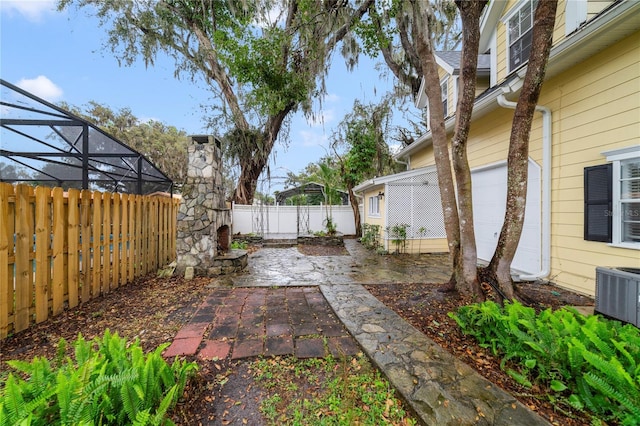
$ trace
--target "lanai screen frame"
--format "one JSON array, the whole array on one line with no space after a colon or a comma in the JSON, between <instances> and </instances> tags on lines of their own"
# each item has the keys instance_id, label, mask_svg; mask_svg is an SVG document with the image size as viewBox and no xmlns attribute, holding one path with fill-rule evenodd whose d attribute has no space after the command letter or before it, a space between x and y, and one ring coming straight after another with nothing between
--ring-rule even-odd
<instances>
[{"instance_id":1,"label":"lanai screen frame","mask_svg":"<svg viewBox=\"0 0 640 426\"><path fill-rule=\"evenodd\" d=\"M146 194L160 191L173 193L174 182L152 163L145 156L86 120L71 113L0 78L0 167L0 181L12 183L25 182L36 182L53 186L73 187L139 194ZM24 147L32 149L18 150Z\"/></svg>"}]
</instances>

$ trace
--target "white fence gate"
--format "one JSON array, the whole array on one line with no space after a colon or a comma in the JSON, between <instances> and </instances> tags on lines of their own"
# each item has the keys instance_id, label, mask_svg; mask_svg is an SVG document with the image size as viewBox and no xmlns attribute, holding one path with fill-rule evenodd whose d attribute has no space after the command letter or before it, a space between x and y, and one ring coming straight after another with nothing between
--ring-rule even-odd
<instances>
[{"instance_id":1,"label":"white fence gate","mask_svg":"<svg viewBox=\"0 0 640 426\"><path fill-rule=\"evenodd\" d=\"M245 205L234 204L232 208L233 233L247 234L251 233L264 236L268 235L278 239L277 235L297 236L325 230L327 211L326 206L289 206ZM355 235L355 225L353 212L350 206L339 205L341 206L331 206L331 213L338 232L347 235Z\"/></svg>"}]
</instances>

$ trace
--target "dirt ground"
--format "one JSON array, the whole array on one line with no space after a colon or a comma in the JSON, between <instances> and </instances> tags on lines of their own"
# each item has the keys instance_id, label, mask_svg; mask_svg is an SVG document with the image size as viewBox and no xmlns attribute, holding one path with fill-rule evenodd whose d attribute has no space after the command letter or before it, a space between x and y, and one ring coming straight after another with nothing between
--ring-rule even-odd
<instances>
[{"instance_id":1,"label":"dirt ground","mask_svg":"<svg viewBox=\"0 0 640 426\"><path fill-rule=\"evenodd\" d=\"M145 349L150 350L161 344L170 342L182 325L186 323L209 291L210 278L199 278L189 281L179 278L158 278L151 276L122 288L12 336L0 342L0 372L8 368L4 361L12 359L29 360L36 356L54 357L58 339L64 338L71 343L80 332L87 340L101 335L106 328L130 339L138 338ZM439 344L474 368L490 380L509 392L553 424L564 425L577 425L590 424L580 413L555 411L548 401L545 388L525 389L500 370L499 361L469 338L461 334L455 323L446 314L469 302L455 293L443 293L438 291L442 283L415 283L410 284L372 285L367 287L375 296L409 322ZM173 421L183 425L228 425L239 424L261 425L266 423L259 411L259 403L268 391L255 385L246 360L237 361L221 360L217 361L199 361L200 369L197 376L187 388L184 397L173 414ZM520 284L518 289L540 307L558 307L566 305L593 305L592 299L549 285ZM349 255L340 249L300 248L305 255Z\"/></svg>"}]
</instances>

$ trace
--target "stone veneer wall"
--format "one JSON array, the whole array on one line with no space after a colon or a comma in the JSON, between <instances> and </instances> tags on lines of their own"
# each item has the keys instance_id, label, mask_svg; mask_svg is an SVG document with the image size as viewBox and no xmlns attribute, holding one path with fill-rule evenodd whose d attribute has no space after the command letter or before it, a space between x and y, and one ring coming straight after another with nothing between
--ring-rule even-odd
<instances>
[{"instance_id":1,"label":"stone veneer wall","mask_svg":"<svg viewBox=\"0 0 640 426\"><path fill-rule=\"evenodd\" d=\"M226 207L222 177L222 168L221 152L213 136L193 136L188 149L188 165L187 178L182 190L182 200L178 211L177 238L177 263L176 270L177 274L183 274L187 268L192 267L195 276L210 275L209 270L214 263L218 251L217 230L224 225L231 227L231 211Z\"/></svg>"}]
</instances>

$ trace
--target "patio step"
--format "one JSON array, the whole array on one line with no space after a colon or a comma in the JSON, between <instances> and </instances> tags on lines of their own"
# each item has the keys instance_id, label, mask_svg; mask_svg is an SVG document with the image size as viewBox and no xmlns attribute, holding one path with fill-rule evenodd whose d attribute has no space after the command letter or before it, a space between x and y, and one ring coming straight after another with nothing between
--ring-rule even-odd
<instances>
[{"instance_id":1,"label":"patio step","mask_svg":"<svg viewBox=\"0 0 640 426\"><path fill-rule=\"evenodd\" d=\"M263 248L285 248L294 247L298 244L296 239L270 239L268 240L263 240Z\"/></svg>"}]
</instances>

